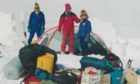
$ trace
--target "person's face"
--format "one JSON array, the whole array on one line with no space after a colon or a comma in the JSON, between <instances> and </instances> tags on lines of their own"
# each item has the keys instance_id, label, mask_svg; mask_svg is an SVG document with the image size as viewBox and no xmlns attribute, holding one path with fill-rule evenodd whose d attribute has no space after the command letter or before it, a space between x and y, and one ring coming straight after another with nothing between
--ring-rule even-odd
<instances>
[{"instance_id":1,"label":"person's face","mask_svg":"<svg viewBox=\"0 0 140 84\"><path fill-rule=\"evenodd\" d=\"M70 13L71 11L71 9L65 11L68 12Z\"/></svg>"},{"instance_id":2,"label":"person's face","mask_svg":"<svg viewBox=\"0 0 140 84\"><path fill-rule=\"evenodd\" d=\"M37 5L36 4L34 8L35 12L38 12L39 10L39 6Z\"/></svg>"},{"instance_id":3,"label":"person's face","mask_svg":"<svg viewBox=\"0 0 140 84\"><path fill-rule=\"evenodd\" d=\"M80 18L82 20L87 19L87 16L85 15L81 15Z\"/></svg>"}]
</instances>

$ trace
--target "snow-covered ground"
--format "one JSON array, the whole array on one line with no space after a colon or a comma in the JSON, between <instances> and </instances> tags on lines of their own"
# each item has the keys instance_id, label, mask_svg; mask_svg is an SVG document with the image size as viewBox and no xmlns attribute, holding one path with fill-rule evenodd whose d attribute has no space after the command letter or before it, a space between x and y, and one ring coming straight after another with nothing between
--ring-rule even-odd
<instances>
[{"instance_id":1,"label":"snow-covered ground","mask_svg":"<svg viewBox=\"0 0 140 84\"><path fill-rule=\"evenodd\" d=\"M47 29L55 26L59 23L58 22L60 14L64 11L64 4L68 2L70 2L72 6L72 10L79 16L79 13L81 9L86 9L89 14L90 18L93 28L93 32L96 32L104 40L108 47L108 48L112 49L112 51L120 57L125 66L128 59L132 59L133 60L132 65L132 67L140 68L140 33L140 28L139 30L140 24L140 0L88 0L63 0L59 1L53 0L38 0L42 10L46 16L46 27ZM19 81L6 81L6 79L2 76L1 72L3 68L13 57L18 56L18 52L20 48L24 46L24 41L27 41L27 38L24 37L23 32L27 31L27 27L29 15L33 8L34 2L37 0L1 0L0 5L0 57L0 69L0 76L1 84L19 84Z\"/></svg>"},{"instance_id":2,"label":"snow-covered ground","mask_svg":"<svg viewBox=\"0 0 140 84\"><path fill-rule=\"evenodd\" d=\"M5 66L6 68L6 64L13 58L17 56L18 56L18 51L19 53L20 48L24 46L24 42L23 44L24 39L25 39L23 34L24 30L24 26L21 24L23 24L21 19L17 18L19 19L13 18L15 17L11 14L7 14L2 12L0 12L0 19L1 17L0 22L0 57L1 55L0 60L0 76L1 84L20 84L18 83L22 80L18 81L7 81L7 80L3 74L3 70ZM13 83L10 83L11 82Z\"/></svg>"},{"instance_id":3,"label":"snow-covered ground","mask_svg":"<svg viewBox=\"0 0 140 84\"><path fill-rule=\"evenodd\" d=\"M22 14L18 17L11 14L7 14L2 12L0 12L0 19L1 17L0 24L0 43L3 45L0 48L1 52L2 51L1 55L5 55L5 57L13 57L18 55L18 50L23 46L24 46L23 42L26 41L27 41L28 36L26 39L24 36L24 31L28 30L27 29L27 25L28 21L27 20L27 16L26 14ZM119 36L117 30L113 27L111 22L104 22L97 18L94 18L94 20L92 19L89 20L92 22L93 32L95 32L104 40L108 47L112 49L112 53L113 52L119 56L119 57L123 59L128 58L126 59L130 58L135 60L139 60L140 58L140 52L139 54L140 48L140 39L138 38L129 39L125 39ZM57 25L55 25L58 21L58 19L53 18L49 20L51 21L47 21L48 24L50 24L46 26L51 28L52 27ZM133 65L140 67L139 63L137 63ZM7 52L9 53L4 53Z\"/></svg>"},{"instance_id":4,"label":"snow-covered ground","mask_svg":"<svg viewBox=\"0 0 140 84\"><path fill-rule=\"evenodd\" d=\"M5 64L11 59L16 56L18 56L18 52L20 48L24 46L24 41L27 41L26 37L25 39L23 32L27 30L27 17L25 17L29 14L26 15L26 12L25 14L21 14L21 16L18 16L18 17L11 14L7 14L2 12L0 12L0 56L3 56L1 57L0 58L0 65L4 65L2 66L0 66L0 73ZM117 29L113 27L111 22L105 22L101 20L98 18L93 18L95 19L90 19L92 23L93 28L93 32L95 32L104 40L108 47L108 48L112 49L112 52L119 56L124 64L125 65L128 59L132 59L133 60L132 67L139 68L140 68L140 38L126 39L118 35ZM51 18L50 16L50 19L47 19L47 24L48 22L47 28L49 28L55 26L58 22L58 18ZM7 83L2 83L5 84L9 84Z\"/></svg>"}]
</instances>

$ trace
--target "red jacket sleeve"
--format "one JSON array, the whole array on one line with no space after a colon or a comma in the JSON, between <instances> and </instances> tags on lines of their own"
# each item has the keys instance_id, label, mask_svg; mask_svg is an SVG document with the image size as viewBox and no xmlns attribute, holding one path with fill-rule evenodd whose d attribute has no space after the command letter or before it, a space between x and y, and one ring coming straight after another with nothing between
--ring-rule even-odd
<instances>
[{"instance_id":1,"label":"red jacket sleeve","mask_svg":"<svg viewBox=\"0 0 140 84\"><path fill-rule=\"evenodd\" d=\"M78 17L74 14L73 13L73 18L76 23L79 23L80 21Z\"/></svg>"},{"instance_id":2,"label":"red jacket sleeve","mask_svg":"<svg viewBox=\"0 0 140 84\"><path fill-rule=\"evenodd\" d=\"M59 22L58 31L62 31L61 30L63 26L63 20L64 20L63 16L61 16Z\"/></svg>"}]
</instances>

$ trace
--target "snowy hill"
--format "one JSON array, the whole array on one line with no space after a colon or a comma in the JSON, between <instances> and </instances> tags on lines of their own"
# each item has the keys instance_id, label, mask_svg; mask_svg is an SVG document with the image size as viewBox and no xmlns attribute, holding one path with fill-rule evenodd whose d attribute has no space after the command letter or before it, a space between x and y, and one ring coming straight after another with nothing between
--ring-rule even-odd
<instances>
[{"instance_id":1,"label":"snowy hill","mask_svg":"<svg viewBox=\"0 0 140 84\"><path fill-rule=\"evenodd\" d=\"M92 19L97 17L97 18L106 23L110 23L111 21L112 27L116 29L118 34L120 37L129 38L140 38L140 33L139 35L140 29L140 4L139 6L140 2L139 0L101 0L75 0L63 0L59 1L53 0L37 0L40 5L42 11L45 13L47 22L50 20L59 19L59 17L64 10L64 4L68 2L71 3L73 12L75 12L78 16L81 9L86 9L89 14L90 18ZM2 12L17 14L15 15L20 16L20 13L23 12L27 14L29 17L30 12L33 10L33 6L36 0L11 0L13 1L5 0L1 0L0 6L0 10L4 11ZM58 23L57 21L53 22L56 23L53 25L57 25ZM50 21L49 23L46 25L50 25ZM50 26L47 28L51 27L53 26ZM16 6L15 4L16 2Z\"/></svg>"}]
</instances>

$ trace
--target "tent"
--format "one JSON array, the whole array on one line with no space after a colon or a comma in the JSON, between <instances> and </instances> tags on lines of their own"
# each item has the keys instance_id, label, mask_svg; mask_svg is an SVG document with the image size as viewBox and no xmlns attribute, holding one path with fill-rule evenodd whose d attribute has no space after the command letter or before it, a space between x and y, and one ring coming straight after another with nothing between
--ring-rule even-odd
<instances>
[{"instance_id":1,"label":"tent","mask_svg":"<svg viewBox=\"0 0 140 84\"><path fill-rule=\"evenodd\" d=\"M61 46L61 42L62 38L61 33L60 34L57 30L58 27L56 25L55 27L48 29L37 41L37 43L42 45L47 46L52 49L58 52L60 52L61 48L60 50ZM89 48L87 52L85 53L90 54L96 54L107 55L108 51L108 49L105 43L99 35L95 33L91 33L93 34L90 36L90 39L88 43ZM74 45L74 54L78 54L81 53L81 48L80 43L78 37L77 39L78 26L75 26L75 30Z\"/></svg>"}]
</instances>

